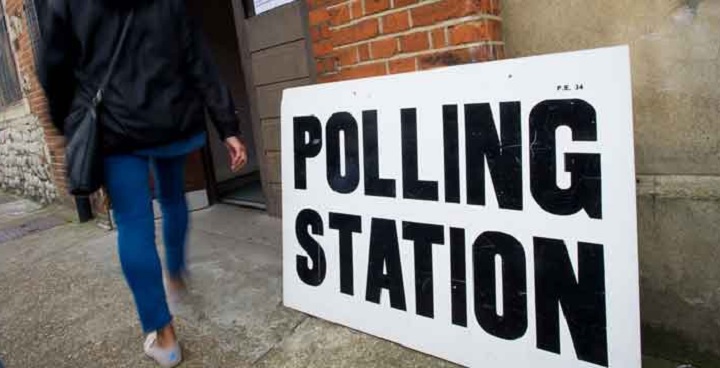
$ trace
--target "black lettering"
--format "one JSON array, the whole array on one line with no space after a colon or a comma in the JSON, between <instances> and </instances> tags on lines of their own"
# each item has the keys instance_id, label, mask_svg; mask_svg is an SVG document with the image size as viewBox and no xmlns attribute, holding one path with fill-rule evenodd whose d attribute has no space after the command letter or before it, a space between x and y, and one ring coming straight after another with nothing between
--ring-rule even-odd
<instances>
[{"instance_id":1,"label":"black lettering","mask_svg":"<svg viewBox=\"0 0 720 368\"><path fill-rule=\"evenodd\" d=\"M502 102L500 106L501 139L499 139L491 109L489 103L465 105L467 185L468 204L485 205L486 201L485 190L485 158L487 161L488 167L495 190L499 207L504 209L519 210L523 209L521 121L519 102Z\"/></svg>"},{"instance_id":2,"label":"black lettering","mask_svg":"<svg viewBox=\"0 0 720 368\"><path fill-rule=\"evenodd\" d=\"M305 116L301 117L295 117L293 120L294 128L293 132L294 136L294 169L295 189L307 189L306 178L306 162L307 158L314 157L318 155L322 147L321 124L317 117L313 116ZM306 141L306 132L310 136Z\"/></svg>"},{"instance_id":3,"label":"black lettering","mask_svg":"<svg viewBox=\"0 0 720 368\"><path fill-rule=\"evenodd\" d=\"M410 199L438 201L438 183L433 181L427 181L419 180L418 175L418 163L417 124L416 109L401 109L401 135L403 179L403 198Z\"/></svg>"},{"instance_id":4,"label":"black lettering","mask_svg":"<svg viewBox=\"0 0 720 368\"><path fill-rule=\"evenodd\" d=\"M363 111L363 144L364 166L364 174L365 194L371 196L377 196L394 198L396 195L396 184L394 179L384 179L379 177L379 162L378 139L377 116L377 111L373 110Z\"/></svg>"},{"instance_id":5,"label":"black lettering","mask_svg":"<svg viewBox=\"0 0 720 368\"><path fill-rule=\"evenodd\" d=\"M353 274L354 270L353 253L353 233L361 233L361 217L359 216L336 213L329 213L329 227L339 231L340 288L341 292L348 295L354 295L354 278Z\"/></svg>"},{"instance_id":6,"label":"black lettering","mask_svg":"<svg viewBox=\"0 0 720 368\"><path fill-rule=\"evenodd\" d=\"M444 230L443 226L410 222L403 222L403 238L414 242L415 283L416 299L416 314L430 318L434 318L433 263L433 255L432 248L433 244L444 244Z\"/></svg>"},{"instance_id":7,"label":"black lettering","mask_svg":"<svg viewBox=\"0 0 720 368\"><path fill-rule=\"evenodd\" d=\"M466 275L466 260L465 233L464 229L458 228L450 228L450 249L451 289L452 323L459 326L467 327L467 298Z\"/></svg>"},{"instance_id":8,"label":"black lettering","mask_svg":"<svg viewBox=\"0 0 720 368\"><path fill-rule=\"evenodd\" d=\"M360 174L358 130L357 123L351 114L346 112L340 112L332 115L329 120L326 127L327 167L327 179L330 187L338 193L350 193L354 191L359 184ZM344 148L345 176L341 173L340 133L344 132Z\"/></svg>"},{"instance_id":9,"label":"black lettering","mask_svg":"<svg viewBox=\"0 0 720 368\"><path fill-rule=\"evenodd\" d=\"M497 337L509 340L517 339L523 336L527 329L527 290L525 254L522 245L512 236L498 232L485 232L478 237L473 245L473 262L475 293L475 315L481 327L487 332ZM497 308L495 259L496 255L500 256L502 264L502 286L503 314L499 316Z\"/></svg>"},{"instance_id":10,"label":"black lettering","mask_svg":"<svg viewBox=\"0 0 720 368\"><path fill-rule=\"evenodd\" d=\"M380 303L381 289L386 289L389 291L391 307L400 310L406 311L406 304L401 263L398 244L397 230L395 221L386 219L373 218L371 224L370 248L369 255L368 271L366 293L366 300L378 304Z\"/></svg>"},{"instance_id":11,"label":"black lettering","mask_svg":"<svg viewBox=\"0 0 720 368\"><path fill-rule=\"evenodd\" d=\"M560 189L557 184L556 149L555 133L559 126L568 126L572 131L572 136L574 141L597 141L597 129L596 112L593 106L583 100L575 99L566 100L546 100L534 107L530 115L530 166L531 190L534 198L544 210L557 215L572 215L584 209L590 218L602 219L601 158L599 154L565 153L565 170L571 174L571 185L569 189Z\"/></svg>"},{"instance_id":12,"label":"black lettering","mask_svg":"<svg viewBox=\"0 0 720 368\"><path fill-rule=\"evenodd\" d=\"M444 138L444 157L445 191L445 201L448 203L460 203L460 190L459 153L459 148L458 139L459 135L458 120L458 109L456 105L444 105L443 110Z\"/></svg>"},{"instance_id":13,"label":"black lettering","mask_svg":"<svg viewBox=\"0 0 720 368\"><path fill-rule=\"evenodd\" d=\"M560 306L567 322L577 356L581 360L608 367L608 357L606 318L604 256L602 244L578 243L578 279L573 270L565 244L562 240L535 237L534 241L535 263L535 282L537 333L537 348L560 355L560 327L559 312Z\"/></svg>"},{"instance_id":14,"label":"black lettering","mask_svg":"<svg viewBox=\"0 0 720 368\"><path fill-rule=\"evenodd\" d=\"M309 209L304 209L297 215L295 231L299 245L306 251L312 261L312 266L309 265L309 259L305 256L301 255L297 255L296 260L296 268L299 278L308 285L313 286L319 286L324 281L326 274L326 260L324 251L320 244L309 234L308 229L315 235L323 235L323 226L322 219L318 213Z\"/></svg>"}]
</instances>

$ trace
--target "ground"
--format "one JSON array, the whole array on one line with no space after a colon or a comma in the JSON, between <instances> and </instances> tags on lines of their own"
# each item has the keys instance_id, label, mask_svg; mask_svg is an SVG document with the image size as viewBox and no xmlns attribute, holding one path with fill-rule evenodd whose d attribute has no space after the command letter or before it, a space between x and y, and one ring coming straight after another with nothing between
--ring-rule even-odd
<instances>
[{"instance_id":1,"label":"ground","mask_svg":"<svg viewBox=\"0 0 720 368\"><path fill-rule=\"evenodd\" d=\"M374 337L317 319L283 307L281 297L281 242L280 221L258 211L219 205L192 214L192 231L190 237L190 271L192 276L188 298L180 305L173 308L186 359L183 367L456 367L449 363ZM75 224L70 210L60 207L44 207L0 193L0 368L60 367L155 367L142 353L142 333L138 325L131 297L122 277L115 249L115 233L92 224ZM653 368L676 368L680 363L646 357L642 366Z\"/></svg>"}]
</instances>

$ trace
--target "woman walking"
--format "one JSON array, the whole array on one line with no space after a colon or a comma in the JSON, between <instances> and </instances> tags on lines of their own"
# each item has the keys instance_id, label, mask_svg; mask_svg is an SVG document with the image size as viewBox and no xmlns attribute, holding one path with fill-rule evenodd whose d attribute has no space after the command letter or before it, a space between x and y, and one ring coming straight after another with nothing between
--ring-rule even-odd
<instances>
[{"instance_id":1,"label":"woman walking","mask_svg":"<svg viewBox=\"0 0 720 368\"><path fill-rule=\"evenodd\" d=\"M52 0L43 14L43 57L39 67L40 78L47 95L53 122L61 132L70 129L65 123L74 112L84 109L98 94L102 101L98 115L104 170L104 183L113 205L113 212L118 230L118 251L123 272L134 297L142 328L147 335L144 347L145 353L164 367L172 367L180 363L182 357L166 299L161 264L156 248L151 194L148 183L151 169L163 216L163 235L165 246L167 295L175 294L184 288L185 250L188 221L188 210L184 194L184 168L186 156L206 144L205 115L206 109L229 152L232 170L240 170L247 160L246 150L239 138L239 123L229 90L224 86L207 50L185 9L183 0Z\"/></svg>"}]
</instances>

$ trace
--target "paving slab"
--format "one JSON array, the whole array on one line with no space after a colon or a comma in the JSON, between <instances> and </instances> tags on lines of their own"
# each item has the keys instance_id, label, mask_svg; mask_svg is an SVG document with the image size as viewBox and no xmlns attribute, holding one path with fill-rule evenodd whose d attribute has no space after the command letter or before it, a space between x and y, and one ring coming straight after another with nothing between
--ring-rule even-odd
<instances>
[{"instance_id":1,"label":"paving slab","mask_svg":"<svg viewBox=\"0 0 720 368\"><path fill-rule=\"evenodd\" d=\"M11 202L16 200L18 199L14 196L6 193L0 192L0 204L3 204Z\"/></svg>"},{"instance_id":2,"label":"paving slab","mask_svg":"<svg viewBox=\"0 0 720 368\"><path fill-rule=\"evenodd\" d=\"M321 368L350 367L383 367L394 368L427 367L450 368L459 366L403 347L397 344L383 340L340 326L314 318L309 318L300 325L295 331L258 363L257 367L269 368L273 367L280 368L309 367Z\"/></svg>"},{"instance_id":3,"label":"paving slab","mask_svg":"<svg viewBox=\"0 0 720 368\"><path fill-rule=\"evenodd\" d=\"M9 201L9 200L4 203L0 203L0 221L7 221L22 217L43 209L43 206L35 202L25 199L16 199L18 200Z\"/></svg>"}]
</instances>

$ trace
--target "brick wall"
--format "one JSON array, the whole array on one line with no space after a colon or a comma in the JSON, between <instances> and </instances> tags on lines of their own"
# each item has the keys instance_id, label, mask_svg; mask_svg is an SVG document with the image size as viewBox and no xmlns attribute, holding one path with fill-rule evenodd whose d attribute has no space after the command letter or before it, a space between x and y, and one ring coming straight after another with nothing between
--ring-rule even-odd
<instances>
[{"instance_id":1,"label":"brick wall","mask_svg":"<svg viewBox=\"0 0 720 368\"><path fill-rule=\"evenodd\" d=\"M6 107L0 111L0 125L2 132L0 139L3 143L0 160L0 165L5 174L0 183L4 189L45 202L57 200L57 195L65 193L62 143L61 138L50 123L47 104L35 73L35 56L24 8L24 0L3 0L8 34L17 68L17 72L21 87L23 99L15 105Z\"/></svg>"},{"instance_id":2,"label":"brick wall","mask_svg":"<svg viewBox=\"0 0 720 368\"><path fill-rule=\"evenodd\" d=\"M503 57L502 25L499 0L307 0L309 8L309 23L318 82L326 82L422 70L443 66L499 59Z\"/></svg>"},{"instance_id":3,"label":"brick wall","mask_svg":"<svg viewBox=\"0 0 720 368\"><path fill-rule=\"evenodd\" d=\"M5 8L8 19L8 25L10 29L12 45L16 59L23 92L29 106L31 114L37 118L47 144L47 156L51 169L51 175L58 193L64 201L70 199L65 195L67 191L64 157L64 145L62 136L55 129L52 125L49 115L48 105L42 89L36 76L34 52L30 33L28 29L28 22L25 16L23 0L5 0Z\"/></svg>"}]
</instances>

